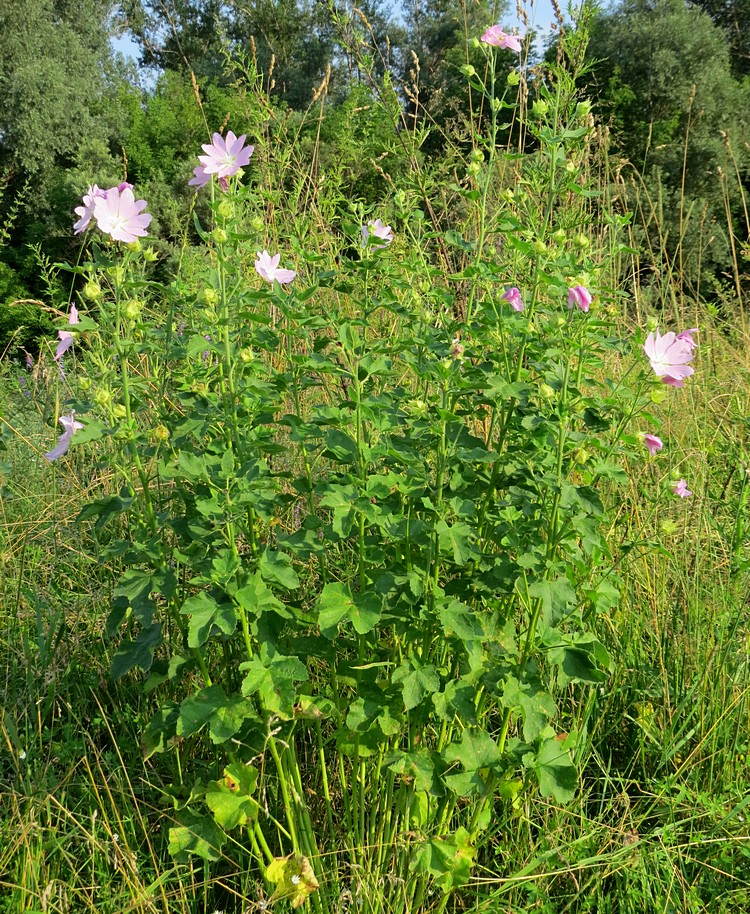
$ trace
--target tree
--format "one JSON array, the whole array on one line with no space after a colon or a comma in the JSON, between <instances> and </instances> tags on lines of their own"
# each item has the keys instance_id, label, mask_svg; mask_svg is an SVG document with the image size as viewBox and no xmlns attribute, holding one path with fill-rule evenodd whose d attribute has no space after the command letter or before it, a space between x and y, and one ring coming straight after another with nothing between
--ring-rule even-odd
<instances>
[{"instance_id":1,"label":"tree","mask_svg":"<svg viewBox=\"0 0 750 914\"><path fill-rule=\"evenodd\" d=\"M602 111L611 115L615 143L644 179L652 200L663 203L661 230L668 236L667 248L674 253L678 247L685 270L691 251L694 256L691 270L696 271L699 253L704 267L712 260L719 269L727 256L724 199L721 175L735 174L735 162L742 168L749 133L750 88L733 79L727 36L704 11L681 0L624 0L614 10L595 19L589 51L592 65L590 90L599 95ZM694 230L687 233L684 222L689 212L695 215Z\"/></svg>"},{"instance_id":2,"label":"tree","mask_svg":"<svg viewBox=\"0 0 750 914\"><path fill-rule=\"evenodd\" d=\"M19 0L0 6L0 97L4 98L0 111L0 166L6 171L22 172L40 178L56 164L70 162L83 139L107 139L109 126L105 112L111 51L109 45L112 4L109 0Z\"/></svg>"}]
</instances>

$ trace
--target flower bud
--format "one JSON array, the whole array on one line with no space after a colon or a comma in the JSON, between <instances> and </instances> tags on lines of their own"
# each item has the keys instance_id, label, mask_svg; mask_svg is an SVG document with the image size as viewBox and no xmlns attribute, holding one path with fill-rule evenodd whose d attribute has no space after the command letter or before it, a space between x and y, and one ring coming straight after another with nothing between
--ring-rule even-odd
<instances>
[{"instance_id":1,"label":"flower bud","mask_svg":"<svg viewBox=\"0 0 750 914\"><path fill-rule=\"evenodd\" d=\"M254 361L255 355L252 347L244 347L239 353L241 361L246 364Z\"/></svg>"},{"instance_id":2,"label":"flower bud","mask_svg":"<svg viewBox=\"0 0 750 914\"><path fill-rule=\"evenodd\" d=\"M83 298L89 301L95 301L101 296L102 292L101 287L97 282L92 280L86 283L82 291Z\"/></svg>"},{"instance_id":3,"label":"flower bud","mask_svg":"<svg viewBox=\"0 0 750 914\"><path fill-rule=\"evenodd\" d=\"M532 249L534 253L538 255L544 255L547 251L546 245L540 240L535 240L532 245Z\"/></svg>"},{"instance_id":4,"label":"flower bud","mask_svg":"<svg viewBox=\"0 0 750 914\"><path fill-rule=\"evenodd\" d=\"M476 71L473 65L469 64L465 64L461 66L461 71L468 79L476 75Z\"/></svg>"},{"instance_id":5,"label":"flower bud","mask_svg":"<svg viewBox=\"0 0 750 914\"><path fill-rule=\"evenodd\" d=\"M141 251L142 247L141 242L140 244L140 239L136 237L134 241L130 242L127 246L131 251L136 252Z\"/></svg>"},{"instance_id":6,"label":"flower bud","mask_svg":"<svg viewBox=\"0 0 750 914\"><path fill-rule=\"evenodd\" d=\"M520 81L520 74L516 70L512 70L509 74L508 72L507 81L508 86L514 87L519 85Z\"/></svg>"},{"instance_id":7,"label":"flower bud","mask_svg":"<svg viewBox=\"0 0 750 914\"><path fill-rule=\"evenodd\" d=\"M569 173L573 173L576 171L576 167L574 163L572 161L568 160L565 164L565 170Z\"/></svg>"},{"instance_id":8,"label":"flower bud","mask_svg":"<svg viewBox=\"0 0 750 914\"><path fill-rule=\"evenodd\" d=\"M652 388L650 392L650 399L654 404L659 405L664 403L668 395L668 389L666 385L659 385L659 386Z\"/></svg>"},{"instance_id":9,"label":"flower bud","mask_svg":"<svg viewBox=\"0 0 750 914\"><path fill-rule=\"evenodd\" d=\"M206 304L212 306L217 305L219 298L218 291L211 287L207 287L203 289L202 294L203 299Z\"/></svg>"},{"instance_id":10,"label":"flower bud","mask_svg":"<svg viewBox=\"0 0 750 914\"><path fill-rule=\"evenodd\" d=\"M149 246L144 250L143 255L146 262L150 263L154 263L158 258L157 254L153 247Z\"/></svg>"},{"instance_id":11,"label":"flower bud","mask_svg":"<svg viewBox=\"0 0 750 914\"><path fill-rule=\"evenodd\" d=\"M154 439L158 442L165 442L169 440L170 436L168 428L162 424L160 424L154 428L152 434Z\"/></svg>"},{"instance_id":12,"label":"flower bud","mask_svg":"<svg viewBox=\"0 0 750 914\"><path fill-rule=\"evenodd\" d=\"M563 315L557 314L554 319L554 323L557 328L561 328L565 326L567 322Z\"/></svg>"},{"instance_id":13,"label":"flower bud","mask_svg":"<svg viewBox=\"0 0 750 914\"><path fill-rule=\"evenodd\" d=\"M262 232L265 226L265 220L259 215L255 215L250 221L250 226L254 231L258 233Z\"/></svg>"},{"instance_id":14,"label":"flower bud","mask_svg":"<svg viewBox=\"0 0 750 914\"><path fill-rule=\"evenodd\" d=\"M666 519L661 522L660 527L661 531L664 536L673 536L678 532L679 528L677 523L674 520Z\"/></svg>"},{"instance_id":15,"label":"flower bud","mask_svg":"<svg viewBox=\"0 0 750 914\"><path fill-rule=\"evenodd\" d=\"M590 453L583 448L579 448L574 455L576 463L580 465L584 465L591 457Z\"/></svg>"},{"instance_id":16,"label":"flower bud","mask_svg":"<svg viewBox=\"0 0 750 914\"><path fill-rule=\"evenodd\" d=\"M92 386L92 382L90 378L86 376L79 376L78 381L78 385L81 391L85 392L89 390Z\"/></svg>"},{"instance_id":17,"label":"flower bud","mask_svg":"<svg viewBox=\"0 0 750 914\"><path fill-rule=\"evenodd\" d=\"M553 240L555 244L561 245L565 243L567 237L565 232L563 229L559 229L551 235L551 239Z\"/></svg>"},{"instance_id":18,"label":"flower bud","mask_svg":"<svg viewBox=\"0 0 750 914\"><path fill-rule=\"evenodd\" d=\"M491 101L492 110L497 113L501 109L502 103L500 99L496 98L492 98Z\"/></svg>"},{"instance_id":19,"label":"flower bud","mask_svg":"<svg viewBox=\"0 0 750 914\"><path fill-rule=\"evenodd\" d=\"M555 390L550 385L546 383L539 384L539 392L543 399L552 400L555 396Z\"/></svg>"},{"instance_id":20,"label":"flower bud","mask_svg":"<svg viewBox=\"0 0 750 914\"><path fill-rule=\"evenodd\" d=\"M234 216L235 210L234 204L229 200L223 199L218 206L217 211L220 217L224 219L230 219Z\"/></svg>"},{"instance_id":21,"label":"flower bud","mask_svg":"<svg viewBox=\"0 0 750 914\"><path fill-rule=\"evenodd\" d=\"M590 101L586 100L585 101L578 103L575 110L574 116L582 120L587 118L591 110L592 106Z\"/></svg>"},{"instance_id":22,"label":"flower bud","mask_svg":"<svg viewBox=\"0 0 750 914\"><path fill-rule=\"evenodd\" d=\"M142 310L143 304L139 299L129 299L124 306L123 312L126 318L133 321L137 320L140 316Z\"/></svg>"},{"instance_id":23,"label":"flower bud","mask_svg":"<svg viewBox=\"0 0 750 914\"><path fill-rule=\"evenodd\" d=\"M542 99L538 99L533 102L532 107L532 114L536 117L541 118L545 116L548 112L549 108L548 103Z\"/></svg>"},{"instance_id":24,"label":"flower bud","mask_svg":"<svg viewBox=\"0 0 750 914\"><path fill-rule=\"evenodd\" d=\"M658 326L658 317L652 315L647 318L647 329L649 332L653 332L657 330Z\"/></svg>"},{"instance_id":25,"label":"flower bud","mask_svg":"<svg viewBox=\"0 0 750 914\"><path fill-rule=\"evenodd\" d=\"M467 174L474 177L481 173L482 169L481 163L475 161L471 161L467 166Z\"/></svg>"},{"instance_id":26,"label":"flower bud","mask_svg":"<svg viewBox=\"0 0 750 914\"><path fill-rule=\"evenodd\" d=\"M212 232L212 237L217 244L225 244L228 240L228 234L224 229L220 227L215 227Z\"/></svg>"},{"instance_id":27,"label":"flower bud","mask_svg":"<svg viewBox=\"0 0 750 914\"><path fill-rule=\"evenodd\" d=\"M476 49L480 48L480 43L478 38L474 37L472 37L469 42L469 46L473 49Z\"/></svg>"},{"instance_id":28,"label":"flower bud","mask_svg":"<svg viewBox=\"0 0 750 914\"><path fill-rule=\"evenodd\" d=\"M102 408L106 408L111 401L112 397L111 392L107 389L99 386L95 391L93 397L94 403Z\"/></svg>"},{"instance_id":29,"label":"flower bud","mask_svg":"<svg viewBox=\"0 0 750 914\"><path fill-rule=\"evenodd\" d=\"M113 408L113 414L116 419L122 419L126 417L126 410L124 404L116 404Z\"/></svg>"},{"instance_id":30,"label":"flower bud","mask_svg":"<svg viewBox=\"0 0 750 914\"><path fill-rule=\"evenodd\" d=\"M576 236L575 241L576 245L583 250L589 248L591 244L590 239L585 235L580 233Z\"/></svg>"}]
</instances>

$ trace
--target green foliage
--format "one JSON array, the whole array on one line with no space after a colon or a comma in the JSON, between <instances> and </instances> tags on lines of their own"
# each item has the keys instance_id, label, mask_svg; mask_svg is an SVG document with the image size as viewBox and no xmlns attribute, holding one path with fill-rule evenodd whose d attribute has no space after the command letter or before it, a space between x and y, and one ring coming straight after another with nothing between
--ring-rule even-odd
<instances>
[{"instance_id":1,"label":"green foliage","mask_svg":"<svg viewBox=\"0 0 750 914\"><path fill-rule=\"evenodd\" d=\"M750 132L748 87L737 82L731 73L730 50L725 33L698 7L675 0L627 0L611 11L600 15L594 20L590 53L594 65L590 83L597 88L605 111L610 111L616 128L616 146L641 174L650 203L637 202L638 182L626 181L628 207L654 210L646 231L651 247L664 248L686 276L694 280L703 266L726 269L729 258L729 239L724 227L728 189L745 166L747 142ZM659 237L655 237L654 217L658 224Z\"/></svg>"}]
</instances>

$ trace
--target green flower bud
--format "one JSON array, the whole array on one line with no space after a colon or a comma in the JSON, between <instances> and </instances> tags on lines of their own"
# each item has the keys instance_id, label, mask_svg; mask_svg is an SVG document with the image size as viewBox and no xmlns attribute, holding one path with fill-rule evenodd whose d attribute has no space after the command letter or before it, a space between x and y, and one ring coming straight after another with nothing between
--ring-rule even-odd
<instances>
[{"instance_id":1,"label":"green flower bud","mask_svg":"<svg viewBox=\"0 0 750 914\"><path fill-rule=\"evenodd\" d=\"M154 428L152 434L154 438L157 442L164 442L168 441L170 437L170 433L167 427L161 424Z\"/></svg>"},{"instance_id":2,"label":"green flower bud","mask_svg":"<svg viewBox=\"0 0 750 914\"><path fill-rule=\"evenodd\" d=\"M130 250L134 252L138 252L142 250L141 243L139 238L135 238L135 240L127 244L127 246Z\"/></svg>"},{"instance_id":3,"label":"green flower bud","mask_svg":"<svg viewBox=\"0 0 750 914\"><path fill-rule=\"evenodd\" d=\"M666 519L661 522L660 527L661 531L664 536L673 536L678 532L679 528L678 524L674 520Z\"/></svg>"},{"instance_id":4,"label":"green flower bud","mask_svg":"<svg viewBox=\"0 0 750 914\"><path fill-rule=\"evenodd\" d=\"M234 216L235 210L234 204L230 201L226 199L223 199L218 206L217 211L220 217L224 219L230 219Z\"/></svg>"},{"instance_id":5,"label":"green flower bud","mask_svg":"<svg viewBox=\"0 0 750 914\"><path fill-rule=\"evenodd\" d=\"M146 262L151 263L155 262L158 258L157 254L153 247L149 246L143 251L144 258Z\"/></svg>"},{"instance_id":6,"label":"green flower bud","mask_svg":"<svg viewBox=\"0 0 750 914\"><path fill-rule=\"evenodd\" d=\"M514 87L519 85L520 81L520 75L517 70L512 70L507 77L507 82L508 86Z\"/></svg>"},{"instance_id":7,"label":"green flower bud","mask_svg":"<svg viewBox=\"0 0 750 914\"><path fill-rule=\"evenodd\" d=\"M86 376L80 376L78 379L78 384L80 389L85 392L89 390L92 386L92 382L90 378Z\"/></svg>"},{"instance_id":8,"label":"green flower bud","mask_svg":"<svg viewBox=\"0 0 750 914\"><path fill-rule=\"evenodd\" d=\"M102 294L101 286L94 280L87 282L82 291L83 298L89 301L96 301Z\"/></svg>"},{"instance_id":9,"label":"green flower bud","mask_svg":"<svg viewBox=\"0 0 750 914\"><path fill-rule=\"evenodd\" d=\"M474 67L470 64L465 64L461 66L461 71L468 79L476 75L476 71Z\"/></svg>"},{"instance_id":10,"label":"green flower bud","mask_svg":"<svg viewBox=\"0 0 750 914\"><path fill-rule=\"evenodd\" d=\"M245 347L239 353L241 361L246 364L254 361L255 355L252 347Z\"/></svg>"},{"instance_id":11,"label":"green flower bud","mask_svg":"<svg viewBox=\"0 0 750 914\"><path fill-rule=\"evenodd\" d=\"M533 102L532 107L532 114L536 117L541 118L545 116L548 112L549 108L548 103L544 100L538 99Z\"/></svg>"},{"instance_id":12,"label":"green flower bud","mask_svg":"<svg viewBox=\"0 0 750 914\"><path fill-rule=\"evenodd\" d=\"M137 320L140 316L144 304L138 299L130 299L125 303L123 311L126 318L133 321Z\"/></svg>"},{"instance_id":13,"label":"green flower bud","mask_svg":"<svg viewBox=\"0 0 750 914\"><path fill-rule=\"evenodd\" d=\"M112 397L111 392L107 389L99 386L95 391L93 397L95 404L102 408L106 408L111 401Z\"/></svg>"},{"instance_id":14,"label":"green flower bud","mask_svg":"<svg viewBox=\"0 0 750 914\"><path fill-rule=\"evenodd\" d=\"M473 161L468 163L467 170L467 174L470 176L475 177L482 172L482 164L475 161Z\"/></svg>"},{"instance_id":15,"label":"green flower bud","mask_svg":"<svg viewBox=\"0 0 750 914\"><path fill-rule=\"evenodd\" d=\"M202 294L203 299L206 304L212 306L217 305L219 298L218 291L211 287L207 287L203 289Z\"/></svg>"},{"instance_id":16,"label":"green flower bud","mask_svg":"<svg viewBox=\"0 0 750 914\"><path fill-rule=\"evenodd\" d=\"M590 239L585 235L580 233L575 237L575 242L578 247L582 249L588 249L591 244Z\"/></svg>"},{"instance_id":17,"label":"green flower bud","mask_svg":"<svg viewBox=\"0 0 750 914\"><path fill-rule=\"evenodd\" d=\"M259 215L255 215L250 221L250 225L253 230L258 233L262 232L265 226L265 220Z\"/></svg>"},{"instance_id":18,"label":"green flower bud","mask_svg":"<svg viewBox=\"0 0 750 914\"><path fill-rule=\"evenodd\" d=\"M122 419L126 417L126 410L124 404L116 404L113 408L113 414L116 419Z\"/></svg>"},{"instance_id":19,"label":"green flower bud","mask_svg":"<svg viewBox=\"0 0 750 914\"><path fill-rule=\"evenodd\" d=\"M544 255L547 251L546 245L540 240L533 241L532 248L533 252L538 255Z\"/></svg>"},{"instance_id":20,"label":"green flower bud","mask_svg":"<svg viewBox=\"0 0 750 914\"><path fill-rule=\"evenodd\" d=\"M555 244L561 245L564 244L567 238L565 231L560 228L551 235L551 239L553 240Z\"/></svg>"},{"instance_id":21,"label":"green flower bud","mask_svg":"<svg viewBox=\"0 0 750 914\"><path fill-rule=\"evenodd\" d=\"M224 229L220 227L215 227L212 232L212 237L217 244L225 244L228 240L228 234Z\"/></svg>"},{"instance_id":22,"label":"green flower bud","mask_svg":"<svg viewBox=\"0 0 750 914\"><path fill-rule=\"evenodd\" d=\"M668 395L668 390L666 385L661 385L651 389L650 394L650 399L654 404L659 405L664 403Z\"/></svg>"},{"instance_id":23,"label":"green flower bud","mask_svg":"<svg viewBox=\"0 0 750 914\"><path fill-rule=\"evenodd\" d=\"M549 400L554 399L556 393L554 389L550 385L546 383L542 383L539 387L539 392L542 398Z\"/></svg>"}]
</instances>

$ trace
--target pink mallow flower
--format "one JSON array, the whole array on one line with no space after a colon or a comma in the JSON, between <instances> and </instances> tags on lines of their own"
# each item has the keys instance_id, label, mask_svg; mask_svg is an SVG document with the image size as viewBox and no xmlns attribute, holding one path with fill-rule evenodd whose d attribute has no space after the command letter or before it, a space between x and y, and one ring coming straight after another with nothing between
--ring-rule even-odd
<instances>
[{"instance_id":1,"label":"pink mallow flower","mask_svg":"<svg viewBox=\"0 0 750 914\"><path fill-rule=\"evenodd\" d=\"M95 185L89 185L87 192L82 198L83 206L77 207L73 211L80 217L73 227L74 233L77 234L87 229L94 215L94 210L96 199L104 197L106 192Z\"/></svg>"},{"instance_id":2,"label":"pink mallow flower","mask_svg":"<svg viewBox=\"0 0 750 914\"><path fill-rule=\"evenodd\" d=\"M194 171L196 177L189 183L197 183L205 176L215 175L219 178L227 178L233 176L241 168L249 164L250 157L254 151L254 146L250 145L244 146L246 135L238 137L230 129L224 139L219 133L213 133L212 144L202 144L202 148L206 154L198 157L203 169L203 175L199 175L198 170Z\"/></svg>"},{"instance_id":3,"label":"pink mallow flower","mask_svg":"<svg viewBox=\"0 0 750 914\"><path fill-rule=\"evenodd\" d=\"M142 212L148 204L143 200L135 200L133 191L130 187L126 187L121 191L119 187L113 187L106 191L105 196L96 198L94 202L94 217L99 228L113 239L127 243L135 241L137 237L144 237L148 235L146 230L152 219L150 214Z\"/></svg>"},{"instance_id":4,"label":"pink mallow flower","mask_svg":"<svg viewBox=\"0 0 750 914\"><path fill-rule=\"evenodd\" d=\"M505 33L500 25L492 25L485 31L480 40L489 45L503 49L508 49L516 53L521 52L522 42L520 36Z\"/></svg>"},{"instance_id":5,"label":"pink mallow flower","mask_svg":"<svg viewBox=\"0 0 750 914\"><path fill-rule=\"evenodd\" d=\"M663 441L657 436L649 433L643 434L643 442L646 446L651 456L654 456L663 449Z\"/></svg>"},{"instance_id":6,"label":"pink mallow flower","mask_svg":"<svg viewBox=\"0 0 750 914\"><path fill-rule=\"evenodd\" d=\"M278 253L272 257L265 249L263 252L257 252L257 258L255 262L255 268L257 273L265 280L272 284L275 280L281 284L285 284L290 282L295 278L296 274L295 270L282 269L278 269L278 265L280 260L280 254Z\"/></svg>"},{"instance_id":7,"label":"pink mallow flower","mask_svg":"<svg viewBox=\"0 0 750 914\"><path fill-rule=\"evenodd\" d=\"M203 166L199 165L194 168L194 177L187 183L191 186L205 187L211 180L211 175L207 174Z\"/></svg>"},{"instance_id":8,"label":"pink mallow flower","mask_svg":"<svg viewBox=\"0 0 750 914\"><path fill-rule=\"evenodd\" d=\"M677 334L676 339L682 341L689 346L691 350L697 346L697 341L694 340L692 336L695 333L700 329L696 327L685 330Z\"/></svg>"},{"instance_id":9,"label":"pink mallow flower","mask_svg":"<svg viewBox=\"0 0 750 914\"><path fill-rule=\"evenodd\" d=\"M692 360L696 344L690 335L693 331L685 331L679 336L670 331L662 336L657 329L649 333L643 348L650 361L652 369L662 382L674 387L682 387L685 379L693 374L694 370L688 363Z\"/></svg>"},{"instance_id":10,"label":"pink mallow flower","mask_svg":"<svg viewBox=\"0 0 750 914\"><path fill-rule=\"evenodd\" d=\"M681 498L685 498L693 495L693 492L688 489L685 479L680 479L673 484L672 489L673 493Z\"/></svg>"},{"instance_id":11,"label":"pink mallow flower","mask_svg":"<svg viewBox=\"0 0 750 914\"><path fill-rule=\"evenodd\" d=\"M389 246L394 239L394 234L390 225L384 225L380 219L367 222L362 228L363 245L374 250L383 249ZM376 244L372 239L378 239L384 243Z\"/></svg>"},{"instance_id":12,"label":"pink mallow flower","mask_svg":"<svg viewBox=\"0 0 750 914\"><path fill-rule=\"evenodd\" d=\"M69 449L74 433L79 430L83 429L84 425L74 419L75 412L73 409L70 414L66 416L59 416L59 422L64 427L64 432L60 437L56 446L53 450L44 454L44 457L51 462L64 455Z\"/></svg>"},{"instance_id":13,"label":"pink mallow flower","mask_svg":"<svg viewBox=\"0 0 750 914\"><path fill-rule=\"evenodd\" d=\"M521 312L524 310L525 306L520 293L519 289L515 287L511 287L500 297L504 300L508 302L513 310L517 312Z\"/></svg>"},{"instance_id":14,"label":"pink mallow flower","mask_svg":"<svg viewBox=\"0 0 750 914\"><path fill-rule=\"evenodd\" d=\"M59 342L54 355L54 360L60 359L67 350L71 348L74 342L76 334L66 330L58 330ZM71 305L68 320L68 325L74 325L79 323L77 308L73 302Z\"/></svg>"},{"instance_id":15,"label":"pink mallow flower","mask_svg":"<svg viewBox=\"0 0 750 914\"><path fill-rule=\"evenodd\" d=\"M590 292L583 285L578 285L569 288L568 301L568 308L579 307L581 311L588 312L592 299Z\"/></svg>"}]
</instances>

